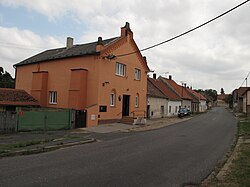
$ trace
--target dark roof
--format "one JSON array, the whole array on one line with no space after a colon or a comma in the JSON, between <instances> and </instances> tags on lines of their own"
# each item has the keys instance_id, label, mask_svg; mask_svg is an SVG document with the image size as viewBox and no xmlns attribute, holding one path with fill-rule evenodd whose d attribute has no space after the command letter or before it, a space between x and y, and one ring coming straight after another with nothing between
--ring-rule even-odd
<instances>
[{"instance_id":1,"label":"dark roof","mask_svg":"<svg viewBox=\"0 0 250 187\"><path fill-rule=\"evenodd\" d=\"M168 98L158 89L153 80L150 79L152 78L148 78L147 81L147 95L151 96L151 97L166 98Z\"/></svg>"},{"instance_id":2,"label":"dark roof","mask_svg":"<svg viewBox=\"0 0 250 187\"><path fill-rule=\"evenodd\" d=\"M39 106L38 102L30 95L25 91L24 90L14 89L4 88L0 88L0 105L6 105L23 106Z\"/></svg>"},{"instance_id":3,"label":"dark roof","mask_svg":"<svg viewBox=\"0 0 250 187\"><path fill-rule=\"evenodd\" d=\"M238 97L243 97L243 95L244 95L246 91L250 89L250 87L241 87L237 90L238 94Z\"/></svg>"},{"instance_id":4,"label":"dark roof","mask_svg":"<svg viewBox=\"0 0 250 187\"><path fill-rule=\"evenodd\" d=\"M89 55L97 54L96 49L97 41L95 42L85 44L77 45L72 45L74 46L68 49L66 48L67 47L48 50L47 50L31 57L22 61L21 62L14 65L14 66L18 66L35 63L45 61L73 57ZM103 45L105 45L109 44L119 38L117 37L108 39L102 41Z\"/></svg>"}]
</instances>

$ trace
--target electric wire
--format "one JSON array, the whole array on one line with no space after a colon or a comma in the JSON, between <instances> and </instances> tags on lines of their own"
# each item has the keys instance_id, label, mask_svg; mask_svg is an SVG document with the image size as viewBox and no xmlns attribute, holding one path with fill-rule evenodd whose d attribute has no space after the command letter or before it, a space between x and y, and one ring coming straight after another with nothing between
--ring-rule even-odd
<instances>
[{"instance_id":1,"label":"electric wire","mask_svg":"<svg viewBox=\"0 0 250 187\"><path fill-rule=\"evenodd\" d=\"M195 27L189 30L184 32L169 39L153 45L145 48L141 49L128 53L118 55L114 55L117 57L121 57L130 55L140 52L148 50L161 45L176 39L183 36L200 28L208 24L225 15L240 7L250 1L250 0L247 0L243 2L230 9L215 17Z\"/></svg>"},{"instance_id":2,"label":"electric wire","mask_svg":"<svg viewBox=\"0 0 250 187\"><path fill-rule=\"evenodd\" d=\"M246 77L246 79L245 77L240 87L242 87L245 82L249 76L250 75L250 71L249 71Z\"/></svg>"}]
</instances>

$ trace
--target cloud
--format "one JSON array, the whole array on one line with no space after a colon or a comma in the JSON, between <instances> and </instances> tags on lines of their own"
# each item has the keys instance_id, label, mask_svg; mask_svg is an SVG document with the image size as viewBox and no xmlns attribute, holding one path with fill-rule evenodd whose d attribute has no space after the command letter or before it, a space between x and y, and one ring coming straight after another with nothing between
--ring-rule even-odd
<instances>
[{"instance_id":1,"label":"cloud","mask_svg":"<svg viewBox=\"0 0 250 187\"><path fill-rule=\"evenodd\" d=\"M21 30L17 28L8 28L0 27L0 48L1 66L3 66L5 70L14 75L14 70L12 66L17 63L31 56L49 48L59 47L63 46L63 43L59 40L55 38L51 37L48 37L42 38L38 35L28 30Z\"/></svg>"},{"instance_id":2,"label":"cloud","mask_svg":"<svg viewBox=\"0 0 250 187\"><path fill-rule=\"evenodd\" d=\"M30 11L35 11L47 17L49 21L54 22L63 20L66 16L71 18L72 22L83 23L87 27L80 34L79 40L75 43L83 43L97 40L98 35L107 38L120 35L120 27L124 25L126 21L130 22L134 35L135 40L140 48L144 48L163 41L194 27L212 18L242 2L241 0L216 1L216 0L203 1L185 0L187 1L175 0L159 0L155 1L145 0L126 1L122 0L118 1L114 0L98 1L76 0L69 1L63 0L36 0L36 3L29 0L0 0L1 6L16 7L23 7ZM250 14L249 10L250 3L248 3L227 15L191 33L180 38L145 52L142 53L147 56L149 66L159 74L164 75L167 71L177 80L184 80L202 88L214 88L219 91L222 86L227 93L239 86L250 69L250 65L249 61L250 57L250 24L249 20ZM11 41L20 43L20 45L28 45L41 46L45 49L61 44L64 39L52 37L41 38L38 34L32 33L32 27L28 31L9 28L5 29L12 31L15 39ZM19 57L15 58L24 59L38 51L21 50ZM4 49L6 53L4 57L6 60L14 58L8 50ZM1 34L0 39L7 37ZM70 26L71 22L64 25ZM15 49L15 55L19 51ZM10 42L10 40L5 39L6 42ZM52 36L57 34L51 33ZM46 43L50 40L50 44Z\"/></svg>"}]
</instances>

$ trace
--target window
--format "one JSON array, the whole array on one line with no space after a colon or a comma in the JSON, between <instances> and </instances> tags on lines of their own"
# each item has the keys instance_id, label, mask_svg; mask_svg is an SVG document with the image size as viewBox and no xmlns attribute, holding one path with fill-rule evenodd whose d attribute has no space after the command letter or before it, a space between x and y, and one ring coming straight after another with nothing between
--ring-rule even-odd
<instances>
[{"instance_id":1,"label":"window","mask_svg":"<svg viewBox=\"0 0 250 187\"><path fill-rule=\"evenodd\" d=\"M169 113L171 113L171 106L169 106Z\"/></svg>"},{"instance_id":2,"label":"window","mask_svg":"<svg viewBox=\"0 0 250 187\"><path fill-rule=\"evenodd\" d=\"M49 91L49 104L57 104L57 92L55 91Z\"/></svg>"},{"instance_id":3,"label":"window","mask_svg":"<svg viewBox=\"0 0 250 187\"><path fill-rule=\"evenodd\" d=\"M135 107L139 107L139 96L138 93L135 97Z\"/></svg>"},{"instance_id":4,"label":"window","mask_svg":"<svg viewBox=\"0 0 250 187\"><path fill-rule=\"evenodd\" d=\"M164 106L161 106L161 114L164 115Z\"/></svg>"},{"instance_id":5,"label":"window","mask_svg":"<svg viewBox=\"0 0 250 187\"><path fill-rule=\"evenodd\" d=\"M116 75L125 76L125 65L117 62L116 65Z\"/></svg>"},{"instance_id":6,"label":"window","mask_svg":"<svg viewBox=\"0 0 250 187\"><path fill-rule=\"evenodd\" d=\"M136 80L140 80L141 75L141 71L139 69L135 69L134 79Z\"/></svg>"},{"instance_id":7,"label":"window","mask_svg":"<svg viewBox=\"0 0 250 187\"><path fill-rule=\"evenodd\" d=\"M175 109L175 113L179 112L178 111L178 106L176 106Z\"/></svg>"},{"instance_id":8,"label":"window","mask_svg":"<svg viewBox=\"0 0 250 187\"><path fill-rule=\"evenodd\" d=\"M113 91L110 95L110 106L115 106L115 93Z\"/></svg>"}]
</instances>

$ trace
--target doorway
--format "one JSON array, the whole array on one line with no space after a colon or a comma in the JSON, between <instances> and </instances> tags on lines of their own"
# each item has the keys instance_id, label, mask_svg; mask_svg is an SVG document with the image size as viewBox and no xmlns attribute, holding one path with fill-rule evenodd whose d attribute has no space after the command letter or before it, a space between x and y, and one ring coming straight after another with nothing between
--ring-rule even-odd
<instances>
[{"instance_id":1,"label":"doorway","mask_svg":"<svg viewBox=\"0 0 250 187\"><path fill-rule=\"evenodd\" d=\"M129 116L129 111L130 97L129 95L123 95L123 99L122 110L122 116Z\"/></svg>"}]
</instances>

